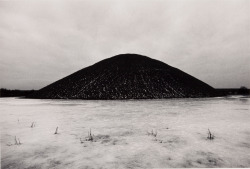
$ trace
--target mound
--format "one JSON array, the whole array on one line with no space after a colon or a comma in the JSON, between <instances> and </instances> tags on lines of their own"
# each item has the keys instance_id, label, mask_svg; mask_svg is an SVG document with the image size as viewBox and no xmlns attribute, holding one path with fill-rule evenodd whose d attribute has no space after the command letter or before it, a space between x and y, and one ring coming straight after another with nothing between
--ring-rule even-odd
<instances>
[{"instance_id":1,"label":"mound","mask_svg":"<svg viewBox=\"0 0 250 169\"><path fill-rule=\"evenodd\" d=\"M151 99L174 98L197 97L209 97L215 95L215 89L203 82L178 69L170 66L164 63L145 56L134 54L121 54L101 61L89 67L80 70L66 77L47 86L28 96L28 98L53 99L132 99Z\"/></svg>"}]
</instances>

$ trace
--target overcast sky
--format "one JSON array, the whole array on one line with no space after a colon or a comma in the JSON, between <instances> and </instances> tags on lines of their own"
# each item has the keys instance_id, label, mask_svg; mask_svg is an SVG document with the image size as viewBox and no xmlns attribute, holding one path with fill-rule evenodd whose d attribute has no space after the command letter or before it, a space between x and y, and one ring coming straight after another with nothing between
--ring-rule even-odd
<instances>
[{"instance_id":1,"label":"overcast sky","mask_svg":"<svg viewBox=\"0 0 250 169\"><path fill-rule=\"evenodd\" d=\"M122 53L135 53L145 55L159 60L190 74L216 88L236 88L243 86L250 87L250 0L123 0L119 0L59 1L33 1L29 0L7 1L0 0L0 88L19 89L39 89L78 70L91 65L103 59Z\"/></svg>"}]
</instances>

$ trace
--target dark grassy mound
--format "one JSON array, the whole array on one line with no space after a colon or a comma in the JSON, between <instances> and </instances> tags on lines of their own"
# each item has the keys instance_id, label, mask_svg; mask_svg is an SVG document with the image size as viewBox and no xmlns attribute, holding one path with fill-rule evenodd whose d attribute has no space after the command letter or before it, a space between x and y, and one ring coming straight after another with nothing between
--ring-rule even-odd
<instances>
[{"instance_id":1,"label":"dark grassy mound","mask_svg":"<svg viewBox=\"0 0 250 169\"><path fill-rule=\"evenodd\" d=\"M51 84L28 96L30 98L53 99L150 99L173 98L196 97L207 97L214 96L215 92L214 88L182 71L168 65L164 63L145 56L134 54L121 54L101 61L91 66L78 71L62 79Z\"/></svg>"}]
</instances>

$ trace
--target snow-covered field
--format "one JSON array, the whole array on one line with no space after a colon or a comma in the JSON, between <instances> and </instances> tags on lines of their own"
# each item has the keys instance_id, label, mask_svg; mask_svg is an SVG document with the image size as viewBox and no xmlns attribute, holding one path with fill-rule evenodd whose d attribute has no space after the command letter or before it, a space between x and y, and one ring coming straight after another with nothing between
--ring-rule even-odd
<instances>
[{"instance_id":1,"label":"snow-covered field","mask_svg":"<svg viewBox=\"0 0 250 169\"><path fill-rule=\"evenodd\" d=\"M142 100L138 101L102 101L66 100L40 100L9 98L0 98L1 132L1 168L28 168L32 169L47 168L128 168L152 168L185 167L250 167L250 98L239 97L193 99ZM208 127L215 137L212 141L207 138ZM93 136L94 141L85 141L90 129ZM20 139L20 145L15 145L15 136L18 144ZM57 126L59 134L54 134ZM152 130L156 136L151 135Z\"/></svg>"}]
</instances>

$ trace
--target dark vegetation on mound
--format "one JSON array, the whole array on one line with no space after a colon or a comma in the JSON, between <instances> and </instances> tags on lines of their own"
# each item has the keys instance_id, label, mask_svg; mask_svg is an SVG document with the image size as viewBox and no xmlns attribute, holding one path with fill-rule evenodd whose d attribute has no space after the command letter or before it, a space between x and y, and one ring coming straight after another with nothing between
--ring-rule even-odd
<instances>
[{"instance_id":1,"label":"dark vegetation on mound","mask_svg":"<svg viewBox=\"0 0 250 169\"><path fill-rule=\"evenodd\" d=\"M170 66L162 62L145 56L134 54L122 54L101 61L93 65L78 71L41 89L28 96L28 98L53 99L132 99L150 99L173 98L200 97L208 97L215 96L216 92L214 88L180 70Z\"/></svg>"}]
</instances>

